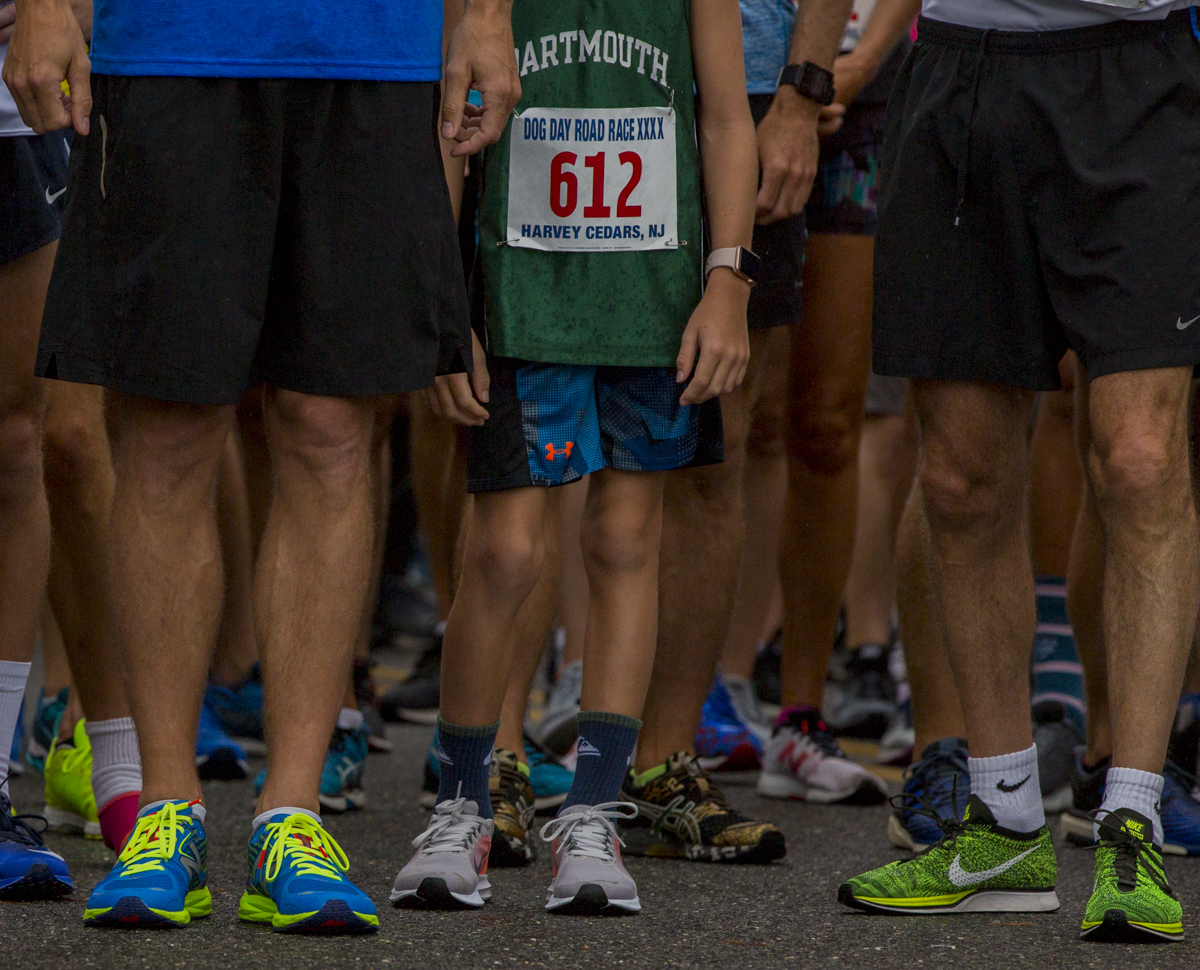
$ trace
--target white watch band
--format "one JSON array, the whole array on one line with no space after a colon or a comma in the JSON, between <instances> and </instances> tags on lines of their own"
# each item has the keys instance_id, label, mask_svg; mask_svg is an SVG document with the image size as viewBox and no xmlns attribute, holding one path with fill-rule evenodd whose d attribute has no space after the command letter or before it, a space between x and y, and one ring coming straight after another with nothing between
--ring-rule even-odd
<instances>
[{"instance_id":1,"label":"white watch band","mask_svg":"<svg viewBox=\"0 0 1200 970\"><path fill-rule=\"evenodd\" d=\"M727 267L737 272L739 263L738 255L740 247L731 247L713 250L707 258L705 266L705 280L714 269L720 267Z\"/></svg>"}]
</instances>

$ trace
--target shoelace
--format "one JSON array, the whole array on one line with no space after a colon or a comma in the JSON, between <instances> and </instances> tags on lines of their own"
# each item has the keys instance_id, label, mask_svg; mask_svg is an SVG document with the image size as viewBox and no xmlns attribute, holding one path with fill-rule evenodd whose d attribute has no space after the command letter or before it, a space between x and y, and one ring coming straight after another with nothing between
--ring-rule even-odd
<instances>
[{"instance_id":1,"label":"shoelace","mask_svg":"<svg viewBox=\"0 0 1200 970\"><path fill-rule=\"evenodd\" d=\"M1113 865L1116 872L1119 886L1136 887L1138 868L1144 869L1150 880L1169 896L1174 896L1161 861L1161 854L1152 852L1142 840L1121 826L1115 828L1101 825L1100 838L1092 848L1112 848L1116 854ZM1116 813L1099 810L1089 813L1095 821L1099 821L1102 813L1107 816Z\"/></svg>"},{"instance_id":2,"label":"shoelace","mask_svg":"<svg viewBox=\"0 0 1200 970\"><path fill-rule=\"evenodd\" d=\"M638 816L638 808L629 802L615 801L601 804L581 810L570 810L543 825L539 833L543 841L550 842L561 838L564 845L564 856L580 856L608 861L614 860L613 841L625 845L617 834L614 822L621 819L630 820Z\"/></svg>"},{"instance_id":3,"label":"shoelace","mask_svg":"<svg viewBox=\"0 0 1200 970\"><path fill-rule=\"evenodd\" d=\"M296 872L307 875L314 875L341 880L341 874L349 870L349 860L340 846L318 823L308 816L296 813L277 823L268 823L268 840L274 840L267 857L263 876L268 882L278 876L286 858L293 862Z\"/></svg>"},{"instance_id":4,"label":"shoelace","mask_svg":"<svg viewBox=\"0 0 1200 970\"><path fill-rule=\"evenodd\" d=\"M40 847L45 846L41 835L49 825L43 816L33 814L14 814L7 796L0 790L0 842L9 841ZM42 829L37 829L30 823L35 820L42 822ZM8 772L0 780L0 787L8 778Z\"/></svg>"},{"instance_id":5,"label":"shoelace","mask_svg":"<svg viewBox=\"0 0 1200 970\"><path fill-rule=\"evenodd\" d=\"M949 793L951 810L957 812L959 808L958 801L958 783L961 776L968 775L968 765L954 753L936 750L933 754L911 766L905 774L905 780L920 779L927 793L923 800L910 795L918 805L924 801L928 808L932 809L937 798ZM938 782L926 783L929 777L936 777L933 770L940 765L946 765L954 769L949 775L949 785L945 776ZM897 806L893 802L894 806L906 811L908 806Z\"/></svg>"},{"instance_id":6,"label":"shoelace","mask_svg":"<svg viewBox=\"0 0 1200 970\"><path fill-rule=\"evenodd\" d=\"M460 852L467 850L475 836L481 822L480 816L466 814L465 809L467 798L461 796L444 801L438 805L428 827L412 841L412 845L424 853Z\"/></svg>"},{"instance_id":7,"label":"shoelace","mask_svg":"<svg viewBox=\"0 0 1200 970\"><path fill-rule=\"evenodd\" d=\"M806 737L827 757L846 758L845 754L840 748L832 733L822 720L803 717L789 720L786 725Z\"/></svg>"},{"instance_id":8,"label":"shoelace","mask_svg":"<svg viewBox=\"0 0 1200 970\"><path fill-rule=\"evenodd\" d=\"M119 861L124 864L124 875L131 875L148 871L159 871L163 869L163 862L173 857L180 829L186 823L179 817L176 802L167 801L157 812L139 819L133 832L119 856Z\"/></svg>"},{"instance_id":9,"label":"shoelace","mask_svg":"<svg viewBox=\"0 0 1200 970\"><path fill-rule=\"evenodd\" d=\"M938 827L942 834L935 846L930 846L931 850L936 847L948 846L967 831L968 823L958 818L942 815L929 797L914 795L910 793L902 793L890 797L889 804L895 809L931 819ZM957 801L957 777L955 777L952 788L952 805ZM915 856L908 862L917 861L922 856Z\"/></svg>"}]
</instances>

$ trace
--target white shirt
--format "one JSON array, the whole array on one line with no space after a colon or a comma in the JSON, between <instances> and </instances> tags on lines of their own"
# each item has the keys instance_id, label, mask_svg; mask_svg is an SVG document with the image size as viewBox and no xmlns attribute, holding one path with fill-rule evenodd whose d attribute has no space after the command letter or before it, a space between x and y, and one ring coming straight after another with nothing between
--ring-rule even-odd
<instances>
[{"instance_id":1,"label":"white shirt","mask_svg":"<svg viewBox=\"0 0 1200 970\"><path fill-rule=\"evenodd\" d=\"M0 137L7 137L32 135L33 131L21 120L14 100L7 86L0 82ZM2 64L7 51L7 44L0 45L0 64Z\"/></svg>"},{"instance_id":2,"label":"white shirt","mask_svg":"<svg viewBox=\"0 0 1200 970\"><path fill-rule=\"evenodd\" d=\"M1162 20L1171 12L1197 5L1197 0L1147 0L1138 8L1121 7L1082 0L922 0L922 14L932 19L975 28L1017 31L1046 31L1090 26L1121 20Z\"/></svg>"}]
</instances>

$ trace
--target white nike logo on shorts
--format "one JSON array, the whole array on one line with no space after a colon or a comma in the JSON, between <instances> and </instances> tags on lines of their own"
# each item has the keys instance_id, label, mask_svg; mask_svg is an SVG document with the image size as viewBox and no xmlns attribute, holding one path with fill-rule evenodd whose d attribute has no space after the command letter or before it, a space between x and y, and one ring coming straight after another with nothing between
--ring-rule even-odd
<instances>
[{"instance_id":1,"label":"white nike logo on shorts","mask_svg":"<svg viewBox=\"0 0 1200 970\"><path fill-rule=\"evenodd\" d=\"M1186 329L1198 320L1200 320L1200 315L1199 315L1185 322L1184 322L1180 316L1177 321L1177 329L1182 331Z\"/></svg>"},{"instance_id":2,"label":"white nike logo on shorts","mask_svg":"<svg viewBox=\"0 0 1200 970\"><path fill-rule=\"evenodd\" d=\"M47 186L45 190L45 198L48 205L52 205L66 190L66 186L55 193L51 194L49 186Z\"/></svg>"}]
</instances>

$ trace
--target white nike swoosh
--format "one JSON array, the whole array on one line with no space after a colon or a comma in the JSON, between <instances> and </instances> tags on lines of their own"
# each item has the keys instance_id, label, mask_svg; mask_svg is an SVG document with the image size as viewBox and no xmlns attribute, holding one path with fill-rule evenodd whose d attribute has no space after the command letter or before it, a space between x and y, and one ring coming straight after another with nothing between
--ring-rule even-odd
<instances>
[{"instance_id":1,"label":"white nike swoosh","mask_svg":"<svg viewBox=\"0 0 1200 970\"><path fill-rule=\"evenodd\" d=\"M51 194L48 185L45 190L45 197L47 204L51 205L66 191L66 187L64 187L54 194Z\"/></svg>"},{"instance_id":2,"label":"white nike swoosh","mask_svg":"<svg viewBox=\"0 0 1200 970\"><path fill-rule=\"evenodd\" d=\"M1184 322L1181 317L1177 319L1177 329L1182 331L1186 329L1197 320L1200 320L1200 315L1196 316L1188 321Z\"/></svg>"},{"instance_id":3,"label":"white nike swoosh","mask_svg":"<svg viewBox=\"0 0 1200 970\"><path fill-rule=\"evenodd\" d=\"M949 868L948 877L951 883L959 888L966 888L988 880L1009 870L1024 858L1038 849L1036 845L1031 848L999 865L983 871L975 872L969 872L963 869L960 864L960 856L956 855Z\"/></svg>"}]
</instances>

